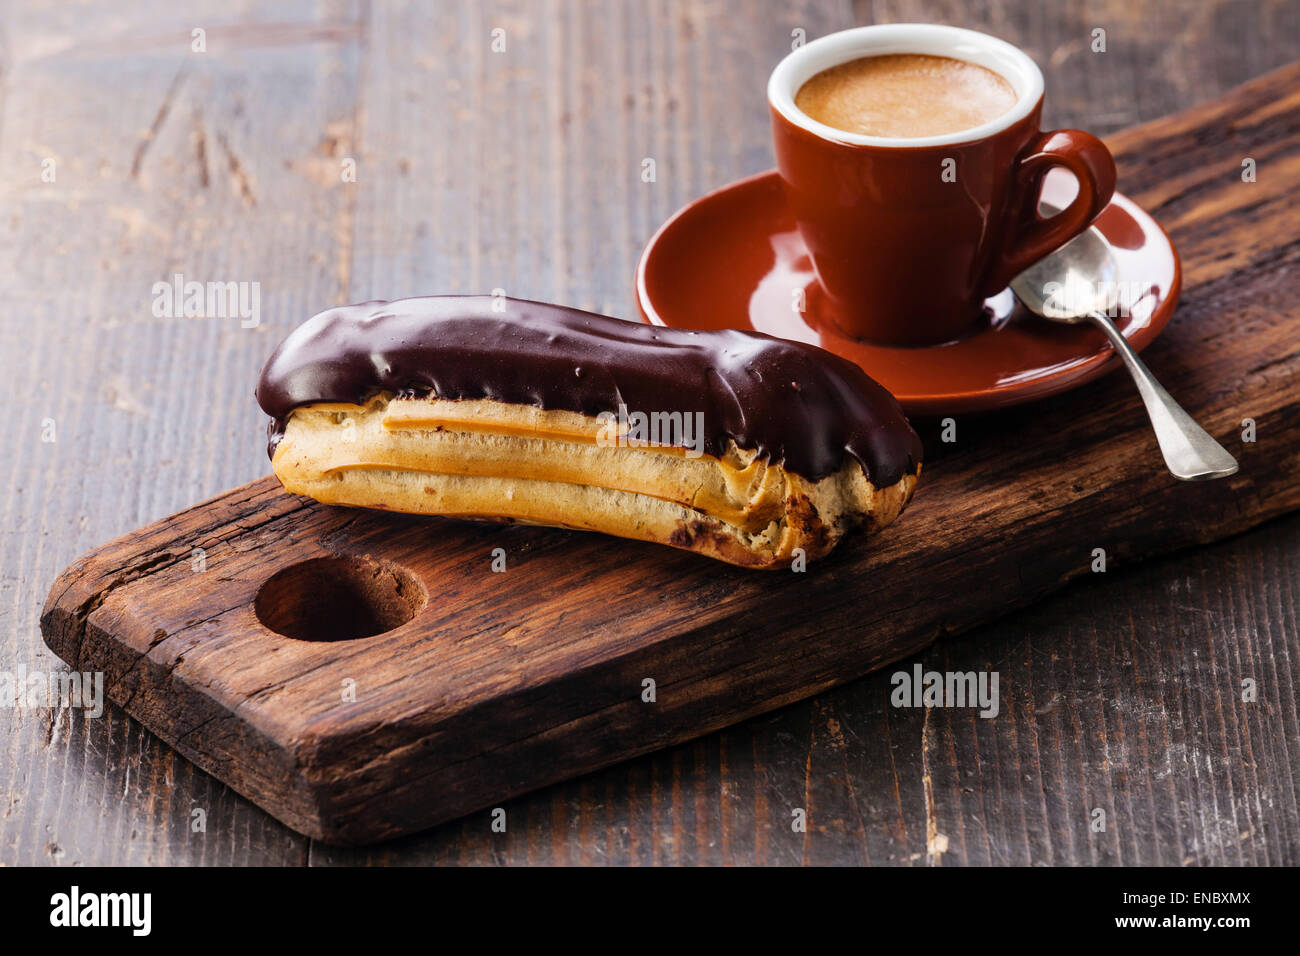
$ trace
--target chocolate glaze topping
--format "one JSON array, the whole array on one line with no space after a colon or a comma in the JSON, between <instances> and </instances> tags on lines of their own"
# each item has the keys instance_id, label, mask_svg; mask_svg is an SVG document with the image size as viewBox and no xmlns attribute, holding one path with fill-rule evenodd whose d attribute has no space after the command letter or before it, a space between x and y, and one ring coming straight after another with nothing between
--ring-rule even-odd
<instances>
[{"instance_id":1,"label":"chocolate glaze topping","mask_svg":"<svg viewBox=\"0 0 1300 956\"><path fill-rule=\"evenodd\" d=\"M272 453L294 408L317 402L361 404L382 390L404 397L436 396L448 399L487 399L594 415L607 411L703 413L705 452L718 457L729 439L814 482L840 469L846 453L857 459L877 488L892 484L920 463L922 446L894 398L853 363L818 348L757 333L726 330L696 332L645 325L543 303L487 297L440 296L358 304L324 311L298 327L277 348L264 367L255 395L271 419L268 452Z\"/></svg>"}]
</instances>

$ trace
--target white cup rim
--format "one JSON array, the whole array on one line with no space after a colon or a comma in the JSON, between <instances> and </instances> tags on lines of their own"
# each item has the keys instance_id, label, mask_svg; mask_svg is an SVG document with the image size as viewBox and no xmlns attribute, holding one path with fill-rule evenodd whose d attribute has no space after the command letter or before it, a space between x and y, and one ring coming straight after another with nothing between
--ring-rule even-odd
<instances>
[{"instance_id":1,"label":"white cup rim","mask_svg":"<svg viewBox=\"0 0 1300 956\"><path fill-rule=\"evenodd\" d=\"M779 62L769 78L767 94L770 105L787 121L821 138L841 144L903 148L939 146L978 141L1010 127L1030 114L1043 95L1044 81L1037 64L1025 52L1005 41L973 30L936 24L883 24L854 28L830 34L798 47ZM986 123L950 133L921 137L882 137L844 131L816 121L797 108L793 99L799 88L815 74L858 57L907 53L952 57L985 67L1006 79L1017 94L1017 103L1007 112Z\"/></svg>"}]
</instances>

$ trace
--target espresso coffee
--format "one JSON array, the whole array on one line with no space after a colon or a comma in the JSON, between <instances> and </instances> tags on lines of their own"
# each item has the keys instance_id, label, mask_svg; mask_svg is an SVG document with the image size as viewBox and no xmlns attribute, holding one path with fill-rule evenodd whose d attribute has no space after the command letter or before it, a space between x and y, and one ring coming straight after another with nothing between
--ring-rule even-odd
<instances>
[{"instance_id":1,"label":"espresso coffee","mask_svg":"<svg viewBox=\"0 0 1300 956\"><path fill-rule=\"evenodd\" d=\"M893 138L911 138L949 134L979 126L1008 112L1018 100L1014 89L1003 77L979 65L948 57L917 54L890 54L855 59L820 72L804 83L795 96L795 105L812 119L845 132Z\"/></svg>"}]
</instances>

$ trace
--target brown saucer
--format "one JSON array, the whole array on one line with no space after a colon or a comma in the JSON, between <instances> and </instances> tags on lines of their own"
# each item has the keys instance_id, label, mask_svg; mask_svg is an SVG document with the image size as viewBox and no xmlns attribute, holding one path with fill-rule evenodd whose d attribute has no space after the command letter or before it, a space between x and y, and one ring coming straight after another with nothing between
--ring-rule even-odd
<instances>
[{"instance_id":1,"label":"brown saucer","mask_svg":"<svg viewBox=\"0 0 1300 956\"><path fill-rule=\"evenodd\" d=\"M985 302L989 317L970 335L938 346L907 348L880 346L847 337L816 317L821 298L807 251L785 203L777 172L771 171L727 185L687 205L666 222L646 246L637 270L638 303L644 320L657 325L696 329L741 328L815 344L854 361L895 395L910 414L930 416L1001 408L1061 392L1101 376L1119 363L1101 332L1088 327L1055 325L1029 315L1007 290ZM1115 322L1139 352L1159 334L1173 314L1182 282L1177 252L1163 229L1132 201L1117 192L1095 224L1115 248L1122 303L1129 307ZM1046 177L1042 199L1061 207L1069 202L1074 186L1068 175ZM799 290L805 295L806 312L794 308Z\"/></svg>"}]
</instances>

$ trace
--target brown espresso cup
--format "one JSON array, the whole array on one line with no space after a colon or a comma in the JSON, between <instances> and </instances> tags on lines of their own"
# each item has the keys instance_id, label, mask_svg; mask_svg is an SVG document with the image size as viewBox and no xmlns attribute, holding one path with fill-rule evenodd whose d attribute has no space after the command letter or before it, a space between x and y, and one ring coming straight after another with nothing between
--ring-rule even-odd
<instances>
[{"instance_id":1,"label":"brown espresso cup","mask_svg":"<svg viewBox=\"0 0 1300 956\"><path fill-rule=\"evenodd\" d=\"M972 330L981 319L984 300L1002 291L1014 276L1082 232L1108 204L1117 178L1113 159L1101 140L1081 130L1040 130L1044 78L1032 59L1013 45L978 32L939 25L893 24L857 28L829 35L793 50L773 71L768 88L777 163L787 201L812 260L822 295L808 303L814 322L830 321L846 335L889 345L922 346L946 342ZM850 60L890 54L922 54L968 61L1002 76L1015 93L1015 105L994 120L956 132L912 138L881 137L843 131L812 119L795 105L796 92L814 75ZM1045 218L1038 214L1038 198L1044 175L1054 166L1066 167L1077 180L1077 196L1061 213Z\"/></svg>"}]
</instances>

